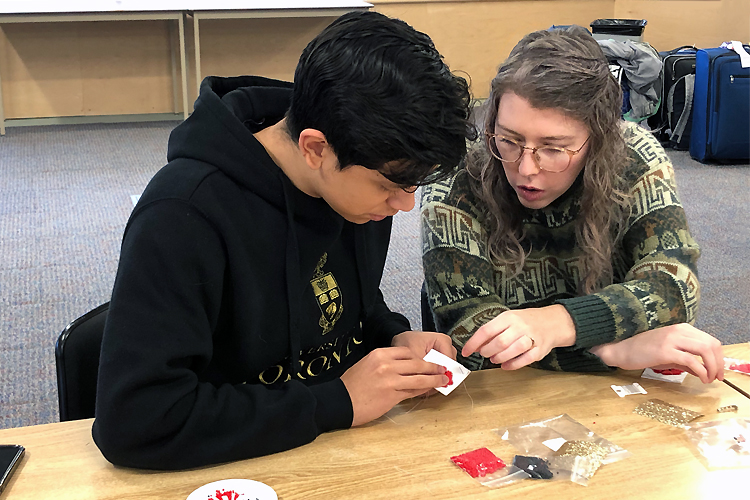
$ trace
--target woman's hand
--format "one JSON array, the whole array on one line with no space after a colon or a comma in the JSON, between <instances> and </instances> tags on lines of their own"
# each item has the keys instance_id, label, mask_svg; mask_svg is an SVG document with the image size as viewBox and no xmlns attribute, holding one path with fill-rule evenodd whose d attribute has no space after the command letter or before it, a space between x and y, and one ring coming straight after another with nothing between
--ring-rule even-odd
<instances>
[{"instance_id":1,"label":"woman's hand","mask_svg":"<svg viewBox=\"0 0 750 500\"><path fill-rule=\"evenodd\" d=\"M619 342L592 347L589 351L601 358L606 364L628 370L645 369L643 368L667 369L674 368L689 372L699 378L704 383L709 383L715 380L723 380L724 376L723 350L720 341L714 337L686 323L682 323L663 327L644 332Z\"/></svg>"},{"instance_id":2,"label":"woman's hand","mask_svg":"<svg viewBox=\"0 0 750 500\"><path fill-rule=\"evenodd\" d=\"M574 345L576 338L574 323L564 306L557 304L544 307L505 311L478 329L462 350L462 354L465 358L475 352L507 370L517 369L544 358L553 348Z\"/></svg>"}]
</instances>

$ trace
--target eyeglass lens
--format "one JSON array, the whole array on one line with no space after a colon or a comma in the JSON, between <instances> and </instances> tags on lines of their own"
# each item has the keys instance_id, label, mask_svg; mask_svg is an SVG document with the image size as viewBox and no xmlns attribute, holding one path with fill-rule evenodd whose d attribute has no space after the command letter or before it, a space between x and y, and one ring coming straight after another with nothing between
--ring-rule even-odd
<instances>
[{"instance_id":1,"label":"eyeglass lens","mask_svg":"<svg viewBox=\"0 0 750 500\"><path fill-rule=\"evenodd\" d=\"M560 148L548 147L537 148L534 154L535 158L540 169L555 172L563 171L567 168L570 162L570 155ZM523 154L524 148L514 142L502 137L492 137L489 142L494 154L503 160L513 163L519 160Z\"/></svg>"}]
</instances>

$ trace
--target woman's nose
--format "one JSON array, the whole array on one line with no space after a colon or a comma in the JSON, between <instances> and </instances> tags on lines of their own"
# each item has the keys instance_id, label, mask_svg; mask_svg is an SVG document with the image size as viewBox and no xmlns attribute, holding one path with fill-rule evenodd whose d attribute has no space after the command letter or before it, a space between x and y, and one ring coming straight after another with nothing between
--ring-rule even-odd
<instances>
[{"instance_id":1,"label":"woman's nose","mask_svg":"<svg viewBox=\"0 0 750 500\"><path fill-rule=\"evenodd\" d=\"M536 174L541 170L538 164L536 157L536 152L530 149L524 149L522 153L521 158L517 161L519 162L518 169L520 175L524 176L528 176Z\"/></svg>"}]
</instances>

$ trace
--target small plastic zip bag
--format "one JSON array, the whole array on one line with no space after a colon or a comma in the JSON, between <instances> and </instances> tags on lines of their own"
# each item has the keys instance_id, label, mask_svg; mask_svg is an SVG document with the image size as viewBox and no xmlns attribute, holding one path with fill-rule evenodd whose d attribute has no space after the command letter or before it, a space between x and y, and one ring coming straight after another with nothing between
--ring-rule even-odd
<instances>
[{"instance_id":1,"label":"small plastic zip bag","mask_svg":"<svg viewBox=\"0 0 750 500\"><path fill-rule=\"evenodd\" d=\"M709 469L721 468L750 467L750 418L735 418L696 423L687 428L686 432L691 442L705 459Z\"/></svg>"},{"instance_id":2,"label":"small plastic zip bag","mask_svg":"<svg viewBox=\"0 0 750 500\"><path fill-rule=\"evenodd\" d=\"M542 458L547 461L548 469L553 475L552 479L565 479L585 486L601 465L612 463L630 456L628 451L599 436L566 414L495 430L502 439L510 442L522 455Z\"/></svg>"},{"instance_id":3,"label":"small plastic zip bag","mask_svg":"<svg viewBox=\"0 0 750 500\"><path fill-rule=\"evenodd\" d=\"M488 487L495 488L511 484L529 477L527 473L514 465L507 465L499 458L487 448L481 448L456 456L450 457L453 462L481 484Z\"/></svg>"},{"instance_id":4,"label":"small plastic zip bag","mask_svg":"<svg viewBox=\"0 0 750 500\"><path fill-rule=\"evenodd\" d=\"M747 375L750 375L750 361L732 358L728 358L724 357L724 369Z\"/></svg>"}]
</instances>

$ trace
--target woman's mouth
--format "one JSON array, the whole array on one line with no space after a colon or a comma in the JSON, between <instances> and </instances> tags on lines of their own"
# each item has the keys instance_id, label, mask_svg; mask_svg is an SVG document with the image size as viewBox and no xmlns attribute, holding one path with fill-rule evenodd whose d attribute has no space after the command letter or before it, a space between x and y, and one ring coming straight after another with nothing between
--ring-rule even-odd
<instances>
[{"instance_id":1,"label":"woman's mouth","mask_svg":"<svg viewBox=\"0 0 750 500\"><path fill-rule=\"evenodd\" d=\"M543 190L536 188L532 186L517 186L517 192L520 197L527 201L533 201L537 200L543 196L544 192Z\"/></svg>"}]
</instances>

